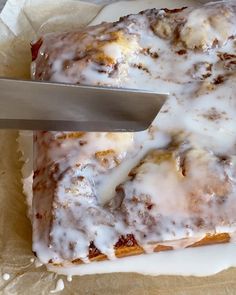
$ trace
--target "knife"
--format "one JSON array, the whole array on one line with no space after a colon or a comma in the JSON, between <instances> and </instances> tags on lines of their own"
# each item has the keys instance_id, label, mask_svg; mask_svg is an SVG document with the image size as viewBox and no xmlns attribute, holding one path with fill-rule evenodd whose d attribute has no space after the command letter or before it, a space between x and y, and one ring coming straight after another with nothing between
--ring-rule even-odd
<instances>
[{"instance_id":1,"label":"knife","mask_svg":"<svg viewBox=\"0 0 236 295\"><path fill-rule=\"evenodd\" d=\"M60 130L69 131L130 132L141 131L147 129L157 115L168 96L167 94L159 94L154 92L131 89L124 89L104 87L98 87L35 81L17 80L12 79L0 78L0 129L12 129L56 131Z\"/></svg>"}]
</instances>

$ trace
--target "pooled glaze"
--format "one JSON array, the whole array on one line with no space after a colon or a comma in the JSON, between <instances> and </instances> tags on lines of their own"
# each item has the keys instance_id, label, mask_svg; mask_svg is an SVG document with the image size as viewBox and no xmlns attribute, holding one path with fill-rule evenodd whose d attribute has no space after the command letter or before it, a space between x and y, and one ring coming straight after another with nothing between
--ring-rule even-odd
<instances>
[{"instance_id":1,"label":"pooled glaze","mask_svg":"<svg viewBox=\"0 0 236 295\"><path fill-rule=\"evenodd\" d=\"M180 249L173 251L166 251L142 255L133 256L117 259L113 261L105 261L95 262L88 264L83 264L78 266L62 267L48 265L49 270L65 275L69 274L72 275L85 275L121 272L126 272L137 273L145 275L181 275L188 276L192 275L197 276L207 276L215 274L230 267L236 267L236 244L228 243L228 244L205 246L193 248Z\"/></svg>"},{"instance_id":2,"label":"pooled glaze","mask_svg":"<svg viewBox=\"0 0 236 295\"><path fill-rule=\"evenodd\" d=\"M132 15L113 25L104 24L95 28L89 28L87 32L45 35L34 66L34 78L43 80L136 88L170 92L170 99L149 130L145 132L133 134L77 133L37 133L35 143L34 215L34 249L41 260L45 263L59 263L65 266L68 262L78 259L89 263L89 253L92 241L97 249L111 259L115 258L114 246L121 235L133 234L139 243L148 253L153 244L167 244L174 241L174 248L185 247L202 238L207 233L234 232L235 222L235 145L236 141L235 60L235 5L214 4L196 10L188 9L173 12L166 10L150 10L138 15ZM189 175L181 172L178 162L182 158L189 169ZM163 153L164 159L158 164L152 154ZM201 29L195 34L190 34L200 22ZM181 238L189 238L186 244L181 243ZM212 22L212 15L219 17ZM137 173L129 172L134 169ZM179 33L176 38L176 29ZM218 214L222 210L222 215Z\"/></svg>"},{"instance_id":3,"label":"pooled glaze","mask_svg":"<svg viewBox=\"0 0 236 295\"><path fill-rule=\"evenodd\" d=\"M59 292L63 290L64 288L64 283L62 279L59 279L56 284L56 288L55 289L50 291L50 293L54 294Z\"/></svg>"}]
</instances>

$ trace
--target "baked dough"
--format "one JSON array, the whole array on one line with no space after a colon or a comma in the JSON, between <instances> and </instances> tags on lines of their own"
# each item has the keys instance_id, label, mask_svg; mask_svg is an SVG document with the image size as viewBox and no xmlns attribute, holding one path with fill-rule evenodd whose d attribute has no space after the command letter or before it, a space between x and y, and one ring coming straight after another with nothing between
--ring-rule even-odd
<instances>
[{"instance_id":1,"label":"baked dough","mask_svg":"<svg viewBox=\"0 0 236 295\"><path fill-rule=\"evenodd\" d=\"M147 131L138 133L96 133L74 132L35 132L34 149L33 249L42 262L62 266L140 254L230 241L235 231L236 213L236 162L235 153L236 65L236 7L233 3L217 3L195 9L191 8L148 10L122 18L117 23L107 23L73 32L47 34L32 45L32 78L40 80L155 90L169 92L171 97L158 117Z\"/></svg>"}]
</instances>

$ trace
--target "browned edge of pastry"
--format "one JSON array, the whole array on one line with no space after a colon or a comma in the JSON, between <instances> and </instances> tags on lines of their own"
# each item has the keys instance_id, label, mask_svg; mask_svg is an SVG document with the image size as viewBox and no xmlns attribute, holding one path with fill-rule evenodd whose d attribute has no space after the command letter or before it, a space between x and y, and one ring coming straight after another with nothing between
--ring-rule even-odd
<instances>
[{"instance_id":1,"label":"browned edge of pastry","mask_svg":"<svg viewBox=\"0 0 236 295\"><path fill-rule=\"evenodd\" d=\"M127 235L127 237L121 237L117 244L115 246L115 254L117 258L119 258L143 254L145 253L144 249L140 246L138 244L133 236L134 235ZM227 233L220 233L216 234L206 234L206 236L200 240L186 247L185 248L202 246L215 244L228 243L230 240L230 235ZM91 262L96 261L103 261L108 259L106 255L102 254L94 245L92 242L90 246L90 251L89 258ZM157 244L155 248L154 247L154 252L166 251L175 249L171 246ZM71 262L76 265L79 264L83 264L83 261L80 259L76 259ZM53 263L54 266L62 266L62 264ZM186 240L188 239L183 239Z\"/></svg>"}]
</instances>

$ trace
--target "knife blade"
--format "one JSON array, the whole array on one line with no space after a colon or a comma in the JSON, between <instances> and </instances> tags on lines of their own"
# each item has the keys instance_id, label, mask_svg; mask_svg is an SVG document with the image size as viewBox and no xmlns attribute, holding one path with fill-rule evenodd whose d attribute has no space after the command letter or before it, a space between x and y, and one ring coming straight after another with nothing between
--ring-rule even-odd
<instances>
[{"instance_id":1,"label":"knife blade","mask_svg":"<svg viewBox=\"0 0 236 295\"><path fill-rule=\"evenodd\" d=\"M116 132L141 131L148 128L166 100L168 96L167 94L159 94L154 92L131 89L125 89L105 87L97 87L82 85L78 85L33 81L19 80L0 78L0 129L49 130L56 131L60 130L67 131L83 131Z\"/></svg>"}]
</instances>

